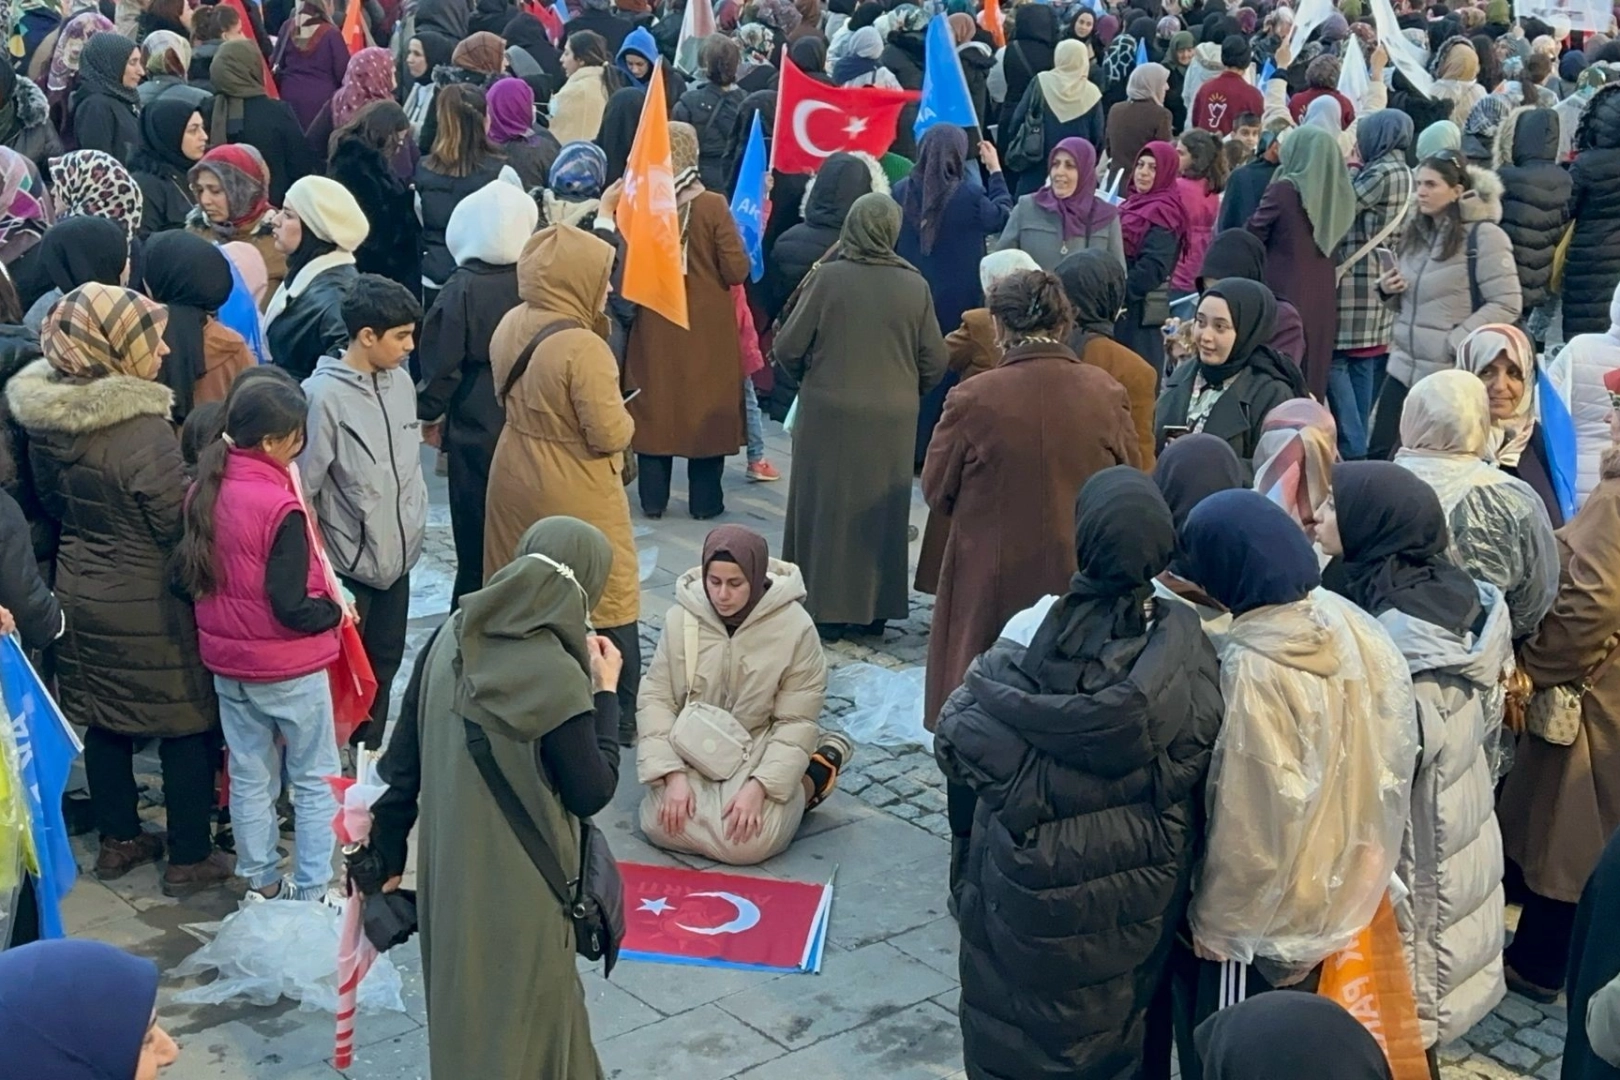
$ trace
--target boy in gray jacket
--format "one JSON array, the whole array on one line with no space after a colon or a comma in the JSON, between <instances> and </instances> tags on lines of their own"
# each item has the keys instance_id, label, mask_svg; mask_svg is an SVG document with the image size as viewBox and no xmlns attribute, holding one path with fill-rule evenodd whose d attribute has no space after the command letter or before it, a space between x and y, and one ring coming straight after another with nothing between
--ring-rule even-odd
<instances>
[{"instance_id":1,"label":"boy in gray jacket","mask_svg":"<svg viewBox=\"0 0 1620 1080\"><path fill-rule=\"evenodd\" d=\"M410 600L409 573L421 554L426 525L427 493L420 460L421 441L414 385L402 366L413 347L415 327L423 314L419 302L402 286L378 275L360 274L342 302L341 313L351 340L341 359L324 355L302 385L310 403L306 442L297 462L330 559L345 588L353 595L359 631L379 686L369 722L356 731L352 741L379 748L389 709L390 689L403 658Z\"/></svg>"}]
</instances>

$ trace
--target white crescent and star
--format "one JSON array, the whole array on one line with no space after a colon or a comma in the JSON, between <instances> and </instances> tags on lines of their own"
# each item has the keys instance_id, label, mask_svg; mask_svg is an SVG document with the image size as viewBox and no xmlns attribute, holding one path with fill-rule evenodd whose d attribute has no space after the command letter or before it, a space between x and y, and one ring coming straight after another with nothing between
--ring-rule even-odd
<instances>
[{"instance_id":1,"label":"white crescent and star","mask_svg":"<svg viewBox=\"0 0 1620 1080\"><path fill-rule=\"evenodd\" d=\"M731 892L718 891L687 894L692 897L711 897L725 900L736 908L736 917L716 927L696 927L676 922L677 927L692 933L707 936L744 933L758 924L761 916L758 907L750 900ZM638 910L662 916L666 911L676 910L675 906L670 904L667 897L642 898Z\"/></svg>"},{"instance_id":2,"label":"white crescent and star","mask_svg":"<svg viewBox=\"0 0 1620 1080\"><path fill-rule=\"evenodd\" d=\"M792 118L792 129L796 141L810 154L824 158L840 151L840 148L827 149L814 143L808 133L808 120L817 112L824 110L839 112L838 108L826 102L807 100L802 102L795 108ZM841 130L850 139L855 139L865 132L869 122L866 118L846 115L846 121Z\"/></svg>"}]
</instances>

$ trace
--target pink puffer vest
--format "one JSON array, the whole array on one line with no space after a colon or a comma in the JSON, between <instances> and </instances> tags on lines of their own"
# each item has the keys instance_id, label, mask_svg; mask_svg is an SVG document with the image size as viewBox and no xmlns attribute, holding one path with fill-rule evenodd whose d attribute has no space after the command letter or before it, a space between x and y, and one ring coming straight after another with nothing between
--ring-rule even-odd
<instances>
[{"instance_id":1,"label":"pink puffer vest","mask_svg":"<svg viewBox=\"0 0 1620 1080\"><path fill-rule=\"evenodd\" d=\"M275 618L266 589L265 572L273 540L288 512L302 509L285 468L257 451L232 450L228 455L223 480L214 511L215 557L222 578L216 591L195 601L201 659L205 667L218 675L250 682L273 682L305 675L327 668L339 655L339 637L336 629L312 635L292 631ZM317 558L311 558L307 581L309 595L331 596Z\"/></svg>"}]
</instances>

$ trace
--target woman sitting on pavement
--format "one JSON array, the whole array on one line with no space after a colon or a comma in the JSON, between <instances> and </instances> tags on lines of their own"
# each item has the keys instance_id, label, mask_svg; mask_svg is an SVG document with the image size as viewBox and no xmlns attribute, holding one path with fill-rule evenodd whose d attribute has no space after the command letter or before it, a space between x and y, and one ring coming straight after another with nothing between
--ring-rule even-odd
<instances>
[{"instance_id":1,"label":"woman sitting on pavement","mask_svg":"<svg viewBox=\"0 0 1620 1080\"><path fill-rule=\"evenodd\" d=\"M769 558L765 538L742 526L721 526L707 534L701 566L685 572L676 584L677 605L671 609L641 691L638 718L637 776L648 788L640 810L640 826L651 842L666 849L693 853L734 865L752 865L776 855L789 845L805 812L825 801L854 748L844 736L817 729L826 689L826 663L814 624L802 605L805 589L797 566ZM714 740L733 752L730 756L709 749Z\"/></svg>"}]
</instances>

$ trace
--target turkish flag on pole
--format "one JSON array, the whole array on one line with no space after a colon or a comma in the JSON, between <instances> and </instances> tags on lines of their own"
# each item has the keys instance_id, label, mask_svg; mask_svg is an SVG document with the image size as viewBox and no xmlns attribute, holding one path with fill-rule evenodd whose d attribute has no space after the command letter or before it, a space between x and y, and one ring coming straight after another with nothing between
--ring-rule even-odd
<instances>
[{"instance_id":1,"label":"turkish flag on pole","mask_svg":"<svg viewBox=\"0 0 1620 1080\"><path fill-rule=\"evenodd\" d=\"M362 3L358 0L350 0L342 28L342 36L351 56L366 47L365 31L361 16Z\"/></svg>"},{"instance_id":2,"label":"turkish flag on pole","mask_svg":"<svg viewBox=\"0 0 1620 1080\"><path fill-rule=\"evenodd\" d=\"M662 60L658 61L649 83L637 130L623 178L624 190L616 212L616 224L626 243L621 289L625 299L645 306L684 329L689 329L685 276L682 261L680 228L676 203Z\"/></svg>"},{"instance_id":3,"label":"turkish flag on pole","mask_svg":"<svg viewBox=\"0 0 1620 1080\"><path fill-rule=\"evenodd\" d=\"M773 169L788 173L814 173L826 158L840 151L862 151L881 158L895 140L900 109L919 98L916 92L869 87L857 88L833 87L807 77L784 53L773 132Z\"/></svg>"},{"instance_id":4,"label":"turkish flag on pole","mask_svg":"<svg viewBox=\"0 0 1620 1080\"><path fill-rule=\"evenodd\" d=\"M625 902L626 932L621 955L683 963L764 968L789 971L805 970L813 953L812 942L825 917L821 906L829 886L621 862Z\"/></svg>"},{"instance_id":5,"label":"turkish flag on pole","mask_svg":"<svg viewBox=\"0 0 1620 1080\"><path fill-rule=\"evenodd\" d=\"M998 0L985 0L983 9L980 13L979 18L980 25L985 29L990 32L997 47L1001 48L1006 46L1005 30L1005 20Z\"/></svg>"}]
</instances>

